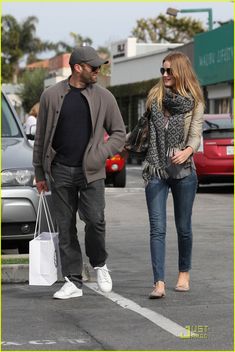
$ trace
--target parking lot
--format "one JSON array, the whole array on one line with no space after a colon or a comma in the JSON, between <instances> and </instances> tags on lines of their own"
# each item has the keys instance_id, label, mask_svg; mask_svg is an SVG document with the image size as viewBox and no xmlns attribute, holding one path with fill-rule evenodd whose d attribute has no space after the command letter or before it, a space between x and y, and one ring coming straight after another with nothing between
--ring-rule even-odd
<instances>
[{"instance_id":1,"label":"parking lot","mask_svg":"<svg viewBox=\"0 0 235 352\"><path fill-rule=\"evenodd\" d=\"M108 263L114 283L112 294L104 296L96 290L95 275L91 270L91 281L86 283L83 297L61 302L52 299L52 294L58 289L59 283L49 287L32 287L27 284L7 284L2 286L2 350L183 350L233 350L233 197L231 185L215 192L215 187L197 194L194 209L193 221L194 235L193 266L191 274L191 291L187 293L178 293L174 291L177 275L177 246L171 193L169 199L166 270L167 297L161 300L149 300L148 295L152 288L152 275L149 251L148 224L144 193L144 188L140 187L129 187L125 189L106 188L107 245L109 254ZM128 183L140 179L136 175L141 170L136 166L130 166ZM201 333L195 338L186 338L189 330ZM83 245L83 225L78 222L79 236ZM27 323L22 325L22 317ZM175 336L181 331L181 336Z\"/></svg>"}]
</instances>

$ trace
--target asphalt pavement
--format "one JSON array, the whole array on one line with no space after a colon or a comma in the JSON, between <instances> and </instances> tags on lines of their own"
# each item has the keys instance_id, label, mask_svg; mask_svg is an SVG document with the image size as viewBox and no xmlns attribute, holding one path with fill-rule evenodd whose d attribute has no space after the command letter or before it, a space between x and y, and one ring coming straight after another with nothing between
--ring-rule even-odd
<instances>
[{"instance_id":1,"label":"asphalt pavement","mask_svg":"<svg viewBox=\"0 0 235 352\"><path fill-rule=\"evenodd\" d=\"M62 301L52 299L52 294L62 285L57 283L49 287L37 287L22 283L2 284L2 350L111 350L185 350L190 351L201 350L233 350L233 193L222 192L218 193L204 192L197 194L193 216L194 241L193 254L193 268L191 272L191 291L186 293L175 292L174 288L177 278L177 241L174 223L172 197L169 193L168 208L168 223L166 265L166 273L167 297L160 300L149 300L148 296L152 289L152 274L149 250L149 227L143 185L137 188L115 189L109 187L106 191L107 249L110 254L107 263L113 279L113 290L111 294L103 295L97 290L94 271L89 267L90 275L84 286L84 297ZM84 232L82 223L78 222L79 237L84 253ZM84 263L89 264L84 254Z\"/></svg>"}]
</instances>

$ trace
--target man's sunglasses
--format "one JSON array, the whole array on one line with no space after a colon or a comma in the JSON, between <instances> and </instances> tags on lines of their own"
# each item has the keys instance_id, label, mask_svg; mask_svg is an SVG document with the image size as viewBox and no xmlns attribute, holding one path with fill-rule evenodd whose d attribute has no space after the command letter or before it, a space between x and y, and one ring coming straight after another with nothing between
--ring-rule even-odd
<instances>
[{"instance_id":1,"label":"man's sunglasses","mask_svg":"<svg viewBox=\"0 0 235 352\"><path fill-rule=\"evenodd\" d=\"M172 75L172 71L171 68L166 68L166 69L163 67L161 67L160 70L161 75L165 75L164 74L166 71L167 75Z\"/></svg>"},{"instance_id":2,"label":"man's sunglasses","mask_svg":"<svg viewBox=\"0 0 235 352\"><path fill-rule=\"evenodd\" d=\"M94 72L99 69L101 68L101 66L95 67L90 65L86 63L86 65L90 67L92 72ZM84 66L82 65L81 65L82 67Z\"/></svg>"},{"instance_id":3,"label":"man's sunglasses","mask_svg":"<svg viewBox=\"0 0 235 352\"><path fill-rule=\"evenodd\" d=\"M94 72L102 67L100 66L96 67L89 65L89 67L90 67L92 72Z\"/></svg>"}]
</instances>

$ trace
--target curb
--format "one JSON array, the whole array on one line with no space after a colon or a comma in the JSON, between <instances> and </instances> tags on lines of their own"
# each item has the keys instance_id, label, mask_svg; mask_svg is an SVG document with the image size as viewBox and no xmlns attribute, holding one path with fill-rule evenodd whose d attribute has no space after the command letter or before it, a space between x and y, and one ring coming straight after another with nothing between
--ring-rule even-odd
<instances>
[{"instance_id":1,"label":"curb","mask_svg":"<svg viewBox=\"0 0 235 352\"><path fill-rule=\"evenodd\" d=\"M29 274L29 265L27 264L3 264L1 268L1 277L2 283L24 283L28 282Z\"/></svg>"},{"instance_id":2,"label":"curb","mask_svg":"<svg viewBox=\"0 0 235 352\"><path fill-rule=\"evenodd\" d=\"M1 267L1 278L2 284L17 283L28 283L29 281L29 264L3 264ZM86 281L93 281L93 279L91 273L91 269L92 269L88 264L84 264L83 266L83 270L82 274L84 283ZM63 278L59 278L57 282L64 282Z\"/></svg>"}]
</instances>

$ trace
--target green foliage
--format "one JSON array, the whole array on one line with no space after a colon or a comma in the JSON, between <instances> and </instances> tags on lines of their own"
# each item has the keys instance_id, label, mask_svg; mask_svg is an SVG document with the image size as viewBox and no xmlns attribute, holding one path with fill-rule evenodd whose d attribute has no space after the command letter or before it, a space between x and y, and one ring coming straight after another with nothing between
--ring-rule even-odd
<instances>
[{"instance_id":1,"label":"green foliage","mask_svg":"<svg viewBox=\"0 0 235 352\"><path fill-rule=\"evenodd\" d=\"M4 258L4 255L1 260L1 264L3 265L18 264L29 264L29 258Z\"/></svg>"},{"instance_id":2,"label":"green foliage","mask_svg":"<svg viewBox=\"0 0 235 352\"><path fill-rule=\"evenodd\" d=\"M37 54L45 51L46 50L52 50L55 48L55 44L46 41L46 42L41 41L35 34L36 32L36 25L38 21L37 17L33 16L28 17L23 22L19 23L12 15L6 15L2 17L1 29L2 39L2 47L1 45L2 53L2 78L3 82L10 82L17 83L17 78L19 74L20 69L19 68L20 61L25 57L32 57L32 55L35 59Z\"/></svg>"},{"instance_id":3,"label":"green foliage","mask_svg":"<svg viewBox=\"0 0 235 352\"><path fill-rule=\"evenodd\" d=\"M79 34L72 32L70 32L70 36L71 36L73 40L73 44L71 45L62 41L59 41L56 45L56 52L57 54L66 53L71 53L75 47L77 47L82 46L85 42L87 46L88 45L92 45L92 39L88 37L84 37Z\"/></svg>"},{"instance_id":4,"label":"green foliage","mask_svg":"<svg viewBox=\"0 0 235 352\"><path fill-rule=\"evenodd\" d=\"M43 69L36 69L32 71L26 71L23 76L22 79L23 87L20 93L20 96L22 100L22 105L25 111L28 112L34 104L38 102L42 93L44 89L44 79L46 78L47 72Z\"/></svg>"},{"instance_id":5,"label":"green foliage","mask_svg":"<svg viewBox=\"0 0 235 352\"><path fill-rule=\"evenodd\" d=\"M23 51L19 48L20 38L20 29L19 25L13 16L8 15L2 17L1 29L2 37L1 47L2 49L2 82L9 82L9 77L12 78L16 68L15 66L18 61L23 55Z\"/></svg>"},{"instance_id":6,"label":"green foliage","mask_svg":"<svg viewBox=\"0 0 235 352\"><path fill-rule=\"evenodd\" d=\"M14 69L13 65L9 64L8 60L2 57L1 64L2 79L2 83L9 83L7 82L11 81L11 76L12 78L14 73Z\"/></svg>"},{"instance_id":7,"label":"green foliage","mask_svg":"<svg viewBox=\"0 0 235 352\"><path fill-rule=\"evenodd\" d=\"M139 42L143 42L145 43L149 42L158 43L184 43L188 42L198 33L204 32L204 29L202 23L189 17L178 18L171 16L166 16L161 13L158 17L145 19L141 19L137 20L136 27L132 31L132 35L138 38Z\"/></svg>"}]
</instances>

